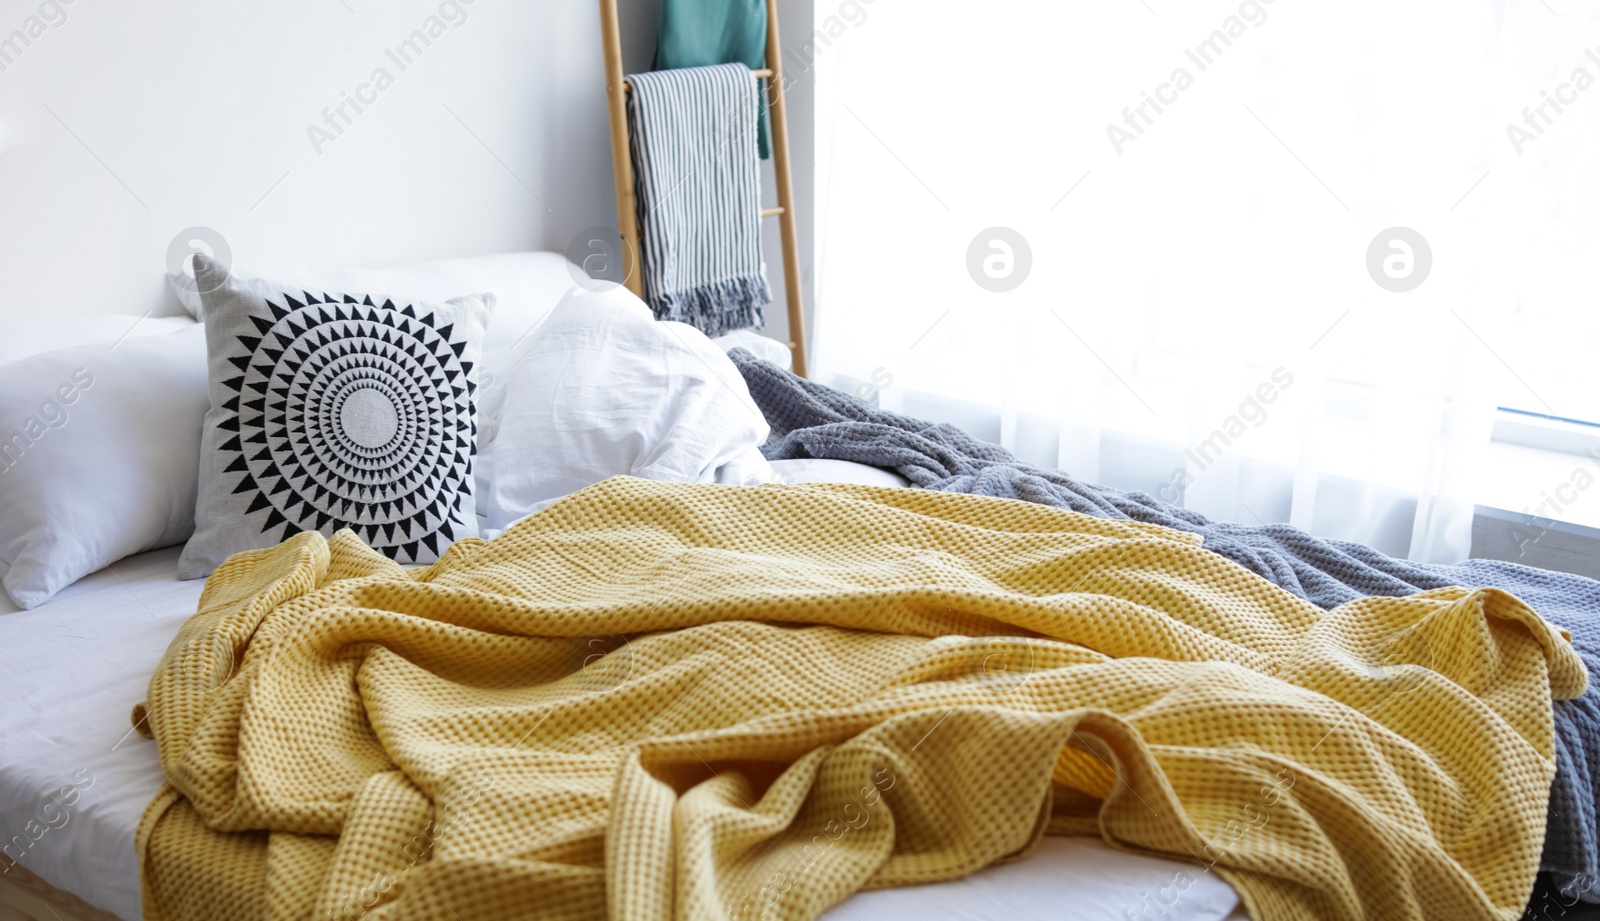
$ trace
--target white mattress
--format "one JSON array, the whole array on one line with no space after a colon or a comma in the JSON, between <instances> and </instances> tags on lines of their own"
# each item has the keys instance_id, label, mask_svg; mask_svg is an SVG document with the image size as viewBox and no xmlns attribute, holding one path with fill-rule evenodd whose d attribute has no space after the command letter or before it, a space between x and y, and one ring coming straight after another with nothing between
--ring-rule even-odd
<instances>
[{"instance_id":1,"label":"white mattress","mask_svg":"<svg viewBox=\"0 0 1600 921\"><path fill-rule=\"evenodd\" d=\"M24 829L46 828L21 857L21 864L45 880L129 921L142 917L133 836L143 809L161 787L161 772L154 743L130 731L129 712L144 697L149 676L181 624L194 610L203 583L175 581L176 547L124 560L62 592L55 600L30 612L17 612L0 593L0 766L0 844L27 837ZM824 915L830 921L931 921L1061 917L1118 919L1161 915L1164 921L1246 918L1233 889L1196 866L1115 852L1095 839L1050 839L1026 859L941 884L858 894ZM784 479L893 484L895 475L843 462L779 462L788 465ZM79 797L62 815L47 799L65 787L75 787ZM1176 905L1142 907L1147 896L1176 893L1175 879L1183 891Z\"/></svg>"}]
</instances>

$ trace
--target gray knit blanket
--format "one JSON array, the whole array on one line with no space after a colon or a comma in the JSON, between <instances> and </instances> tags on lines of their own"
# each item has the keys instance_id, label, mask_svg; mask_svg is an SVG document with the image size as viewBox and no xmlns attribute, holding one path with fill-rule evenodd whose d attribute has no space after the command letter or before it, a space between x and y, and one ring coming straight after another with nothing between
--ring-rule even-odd
<instances>
[{"instance_id":1,"label":"gray knit blanket","mask_svg":"<svg viewBox=\"0 0 1600 921\"><path fill-rule=\"evenodd\" d=\"M851 461L896 471L918 488L1020 499L1102 517L1152 523L1204 535L1204 546L1326 610L1368 595L1397 596L1448 586L1500 588L1516 595L1546 619L1568 630L1591 675L1600 675L1600 581L1503 562L1475 560L1452 565L1421 564L1393 558L1364 545L1318 538L1285 524L1250 526L1218 522L1143 494L1081 483L1065 473L1022 464L1005 448L978 440L950 425L928 423L878 409L848 394L802 379L741 349L730 353L773 432L762 450L769 460L812 458ZM1568 905L1575 898L1600 903L1600 839L1595 812L1600 795L1600 682L1594 682L1580 699L1554 702L1557 773L1550 793L1549 822L1541 866Z\"/></svg>"}]
</instances>

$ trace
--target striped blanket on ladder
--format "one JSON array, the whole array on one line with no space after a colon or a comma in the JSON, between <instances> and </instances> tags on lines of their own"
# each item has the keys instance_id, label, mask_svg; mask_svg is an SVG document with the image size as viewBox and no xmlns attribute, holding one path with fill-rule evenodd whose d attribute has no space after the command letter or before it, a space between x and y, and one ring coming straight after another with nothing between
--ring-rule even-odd
<instances>
[{"instance_id":1,"label":"striped blanket on ladder","mask_svg":"<svg viewBox=\"0 0 1600 921\"><path fill-rule=\"evenodd\" d=\"M761 308L772 300L761 252L759 163L756 142L759 84L742 63L633 74L628 109L646 299L659 319L687 322L711 336L765 324Z\"/></svg>"}]
</instances>

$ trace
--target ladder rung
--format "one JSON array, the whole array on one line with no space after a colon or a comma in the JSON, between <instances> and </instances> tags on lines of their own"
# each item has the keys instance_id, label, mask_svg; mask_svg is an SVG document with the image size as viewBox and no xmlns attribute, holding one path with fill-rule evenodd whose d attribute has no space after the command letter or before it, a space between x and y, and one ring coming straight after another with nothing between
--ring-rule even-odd
<instances>
[{"instance_id":1,"label":"ladder rung","mask_svg":"<svg viewBox=\"0 0 1600 921\"><path fill-rule=\"evenodd\" d=\"M751 69L751 76L756 79L765 79L773 76L773 70L766 68L760 69ZM624 79L623 88L625 93L632 93L632 85L630 81Z\"/></svg>"},{"instance_id":2,"label":"ladder rung","mask_svg":"<svg viewBox=\"0 0 1600 921\"><path fill-rule=\"evenodd\" d=\"M760 210L760 217L765 218L770 217L779 216L785 213L785 209L779 205L773 207ZM645 231L643 227L639 227L638 232L639 236L643 236Z\"/></svg>"}]
</instances>

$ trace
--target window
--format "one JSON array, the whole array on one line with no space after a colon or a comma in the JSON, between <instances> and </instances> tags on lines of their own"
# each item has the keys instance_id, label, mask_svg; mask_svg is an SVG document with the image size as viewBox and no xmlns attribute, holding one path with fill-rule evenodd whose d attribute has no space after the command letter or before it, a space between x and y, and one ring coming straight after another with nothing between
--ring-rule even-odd
<instances>
[{"instance_id":1,"label":"window","mask_svg":"<svg viewBox=\"0 0 1600 921\"><path fill-rule=\"evenodd\" d=\"M879 381L888 406L939 398L990 406L1013 447L1056 441L1050 461L1104 483L1133 474L1111 445L1137 443L1175 458L1120 484L1157 491L1175 465L1192 481L1182 500L1216 517L1250 521L1250 509L1333 536L1363 539L1382 521L1417 558L1466 556L1462 535L1482 480L1496 407L1600 422L1600 391L1589 371L1600 352L1600 199L1600 12L1489 0L1396 5L1364 0L1328 7L1283 0L1191 4L1157 0L1083 6L1024 0L974 4L935 0L914 5L875 5L814 48L821 124L818 364L824 380ZM1295 382L1206 464L1192 460L1255 389L1283 373ZM977 284L969 253L995 227L1021 240L984 253L1028 271L1026 282L1003 294ZM1246 498L1266 481L1278 484L1271 514ZM1536 499L1543 472L1512 485ZM1031 419L1049 419L1050 437L1027 432ZM819 3L820 23L841 12Z\"/></svg>"}]
</instances>

